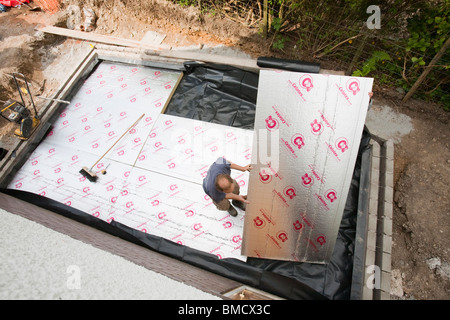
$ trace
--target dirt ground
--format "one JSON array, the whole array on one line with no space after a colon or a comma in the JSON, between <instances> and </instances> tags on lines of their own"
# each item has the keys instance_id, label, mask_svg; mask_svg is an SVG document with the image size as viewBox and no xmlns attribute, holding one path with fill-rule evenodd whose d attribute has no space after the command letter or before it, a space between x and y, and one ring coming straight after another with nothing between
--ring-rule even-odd
<instances>
[{"instance_id":1,"label":"dirt ground","mask_svg":"<svg viewBox=\"0 0 450 320\"><path fill-rule=\"evenodd\" d=\"M449 115L441 106L412 99L406 103L401 102L402 95L395 91L376 87L374 99L373 116L382 116L382 111L388 109L397 117L410 119L412 130L395 137L393 245L392 252L392 299L450 299L450 180ZM12 9L5 13L0 13L0 100L4 101L10 98L18 98L9 74L13 72L21 72L30 79L32 93L49 97L67 76L68 66L86 51L86 43L37 32L35 28L41 24L65 26L68 18L67 4L78 4L80 1L63 1L64 5L60 12L52 16L40 11L31 11L25 7ZM92 7L99 18L94 32L139 41L147 31L154 31L167 35L163 43L173 46L185 46L200 44L211 46L224 45L235 48L252 56L275 55L254 28L250 29L239 23L214 17L202 17L194 8L176 9L172 5L158 6L158 1L153 1L153 11L137 13L122 6L107 8ZM13 132L17 125L0 118L0 147L6 148L15 141ZM34 99L39 109L45 101ZM400 124L394 121L390 129Z\"/></svg>"}]
</instances>

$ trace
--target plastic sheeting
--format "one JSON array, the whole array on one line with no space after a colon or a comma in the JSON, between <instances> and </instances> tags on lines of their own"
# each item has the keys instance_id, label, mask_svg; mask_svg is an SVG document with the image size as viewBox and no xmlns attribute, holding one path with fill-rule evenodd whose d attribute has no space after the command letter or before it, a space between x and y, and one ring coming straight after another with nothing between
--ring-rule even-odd
<instances>
[{"instance_id":1,"label":"plastic sheeting","mask_svg":"<svg viewBox=\"0 0 450 320\"><path fill-rule=\"evenodd\" d=\"M316 63L307 62L296 60L285 59L281 59L269 57L259 57L257 60L257 65L262 68L268 68L298 72L313 73L319 73L320 69L320 64Z\"/></svg>"},{"instance_id":2,"label":"plastic sheeting","mask_svg":"<svg viewBox=\"0 0 450 320\"><path fill-rule=\"evenodd\" d=\"M222 65L191 63L185 63L186 71L165 111L166 114L184 117L193 119L247 129L253 129L258 82L258 75L254 73Z\"/></svg>"}]
</instances>

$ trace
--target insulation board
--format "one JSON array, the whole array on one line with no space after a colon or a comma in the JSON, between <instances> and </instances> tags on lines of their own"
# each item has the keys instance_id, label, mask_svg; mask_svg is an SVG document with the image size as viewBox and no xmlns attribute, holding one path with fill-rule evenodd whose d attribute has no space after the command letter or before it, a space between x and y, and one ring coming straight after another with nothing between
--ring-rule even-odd
<instances>
[{"instance_id":1,"label":"insulation board","mask_svg":"<svg viewBox=\"0 0 450 320\"><path fill-rule=\"evenodd\" d=\"M82 85L68 106L62 112L48 135L35 150L10 183L8 188L27 191L47 197L80 210L108 222L114 220L140 231L153 234L183 245L225 258L245 259L240 253L244 216L242 210L237 217L232 217L226 212L218 211L202 188L202 180L209 166L220 156L225 156L234 162L246 164L250 161L253 135L252 131L161 114L163 108L180 75L178 72L102 62ZM145 116L106 155L93 169L99 177L96 183L90 182L78 172L84 166L90 168L143 113ZM240 183L242 194L247 192L248 173L234 172L232 176ZM103 169L108 170L104 176L99 172Z\"/></svg>"},{"instance_id":2,"label":"insulation board","mask_svg":"<svg viewBox=\"0 0 450 320\"><path fill-rule=\"evenodd\" d=\"M260 74L258 92L255 125L255 136L257 143L253 143L252 158L255 167L250 173L248 199L250 203L247 207L244 226L242 254L247 256L272 259L324 263L329 262L333 250L347 197L364 125L373 79L328 75L262 70Z\"/></svg>"}]
</instances>

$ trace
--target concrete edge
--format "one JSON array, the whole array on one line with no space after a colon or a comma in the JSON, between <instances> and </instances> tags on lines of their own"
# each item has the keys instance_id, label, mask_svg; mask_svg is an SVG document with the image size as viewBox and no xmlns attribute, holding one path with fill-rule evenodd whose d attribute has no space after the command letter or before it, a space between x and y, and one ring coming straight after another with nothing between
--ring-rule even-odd
<instances>
[{"instance_id":1,"label":"concrete edge","mask_svg":"<svg viewBox=\"0 0 450 320\"><path fill-rule=\"evenodd\" d=\"M369 201L369 219L367 233L365 269L363 296L363 300L390 300L391 278L392 229L393 209L393 189L394 147L393 140L382 140L377 137L371 141L372 154L371 183Z\"/></svg>"},{"instance_id":2,"label":"concrete edge","mask_svg":"<svg viewBox=\"0 0 450 320\"><path fill-rule=\"evenodd\" d=\"M392 250L393 222L393 204L394 182L394 144L393 140L386 141L384 146L385 150L384 167L384 173L385 181L384 186L383 213L382 217L383 221L382 237L381 248L382 253L381 262L381 269L382 273L381 278L381 294L380 298L383 300L390 300L391 283L391 256Z\"/></svg>"}]
</instances>

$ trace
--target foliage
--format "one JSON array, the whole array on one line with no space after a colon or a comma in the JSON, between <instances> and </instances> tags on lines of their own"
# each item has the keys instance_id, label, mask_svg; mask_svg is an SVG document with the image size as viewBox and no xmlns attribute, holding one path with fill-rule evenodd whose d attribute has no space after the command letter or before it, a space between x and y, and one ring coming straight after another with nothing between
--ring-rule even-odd
<instances>
[{"instance_id":1,"label":"foliage","mask_svg":"<svg viewBox=\"0 0 450 320\"><path fill-rule=\"evenodd\" d=\"M294 58L301 60L319 62L329 69L344 70L356 76L372 76L380 85L390 86L408 91L450 35L450 0L417 0L413 1L397 0L268 0L267 45L275 56ZM171 0L183 6L203 6L201 11L242 23L245 27L258 29L263 24L264 0ZM422 98L443 103L445 108L450 108L450 76L448 72L450 61L450 49L429 74L417 93ZM370 17L367 8L371 5L379 5L381 12L381 29L368 29L365 21ZM260 36L267 34L261 31Z\"/></svg>"},{"instance_id":2,"label":"foliage","mask_svg":"<svg viewBox=\"0 0 450 320\"><path fill-rule=\"evenodd\" d=\"M407 42L407 51L415 50L423 53L427 53L431 56L438 52L449 35L450 27L450 22L448 18L450 14L450 1L446 0L446 6L444 6L437 8L429 6L424 8L420 14L408 20L408 31L410 32L410 36Z\"/></svg>"},{"instance_id":3,"label":"foliage","mask_svg":"<svg viewBox=\"0 0 450 320\"><path fill-rule=\"evenodd\" d=\"M362 70L359 69L353 72L353 76L365 77L366 76L371 72L376 70L379 63L382 63L387 60L391 61L391 57L386 52L382 51L374 51L371 57L364 64L361 69Z\"/></svg>"},{"instance_id":4,"label":"foliage","mask_svg":"<svg viewBox=\"0 0 450 320\"><path fill-rule=\"evenodd\" d=\"M182 6L193 6L197 4L197 0L177 0L176 3Z\"/></svg>"},{"instance_id":5,"label":"foliage","mask_svg":"<svg viewBox=\"0 0 450 320\"><path fill-rule=\"evenodd\" d=\"M450 0L445 0L438 4L428 3L422 6L417 14L408 19L408 25L407 27L409 34L406 44L405 54L409 59L407 76L412 82L417 79L422 72L424 66L428 65L450 35ZM447 51L434 68L435 70L426 79L428 90L421 94L422 97L441 102L446 110L450 110L450 78L447 71L450 67L450 54L448 49Z\"/></svg>"}]
</instances>

